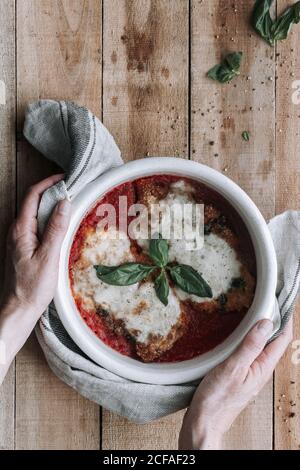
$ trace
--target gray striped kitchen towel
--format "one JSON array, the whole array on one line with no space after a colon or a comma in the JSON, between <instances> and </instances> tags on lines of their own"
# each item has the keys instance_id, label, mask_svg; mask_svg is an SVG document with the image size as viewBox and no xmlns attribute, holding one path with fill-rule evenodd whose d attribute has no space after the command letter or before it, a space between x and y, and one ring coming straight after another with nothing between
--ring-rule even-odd
<instances>
[{"instance_id":1,"label":"gray striped kitchen towel","mask_svg":"<svg viewBox=\"0 0 300 470\"><path fill-rule=\"evenodd\" d=\"M114 140L107 130L91 112L70 102L43 100L28 106L24 129L24 134L28 141L46 157L59 165L65 172L65 180L56 184L43 195L39 210L39 222L42 229L56 203L66 197L71 199L79 193L85 185L112 167L122 164L120 152ZM145 423L185 408L189 403L197 386L193 383L171 386L155 385L139 383L127 380L106 370L89 359L73 342L63 327L52 303L42 317L36 328L37 337L50 367L57 376L84 396L102 406L138 423ZM291 314L299 286L300 268L300 217L298 212L288 212L273 219L269 224L277 253L279 270L277 294L283 328Z\"/></svg>"}]
</instances>

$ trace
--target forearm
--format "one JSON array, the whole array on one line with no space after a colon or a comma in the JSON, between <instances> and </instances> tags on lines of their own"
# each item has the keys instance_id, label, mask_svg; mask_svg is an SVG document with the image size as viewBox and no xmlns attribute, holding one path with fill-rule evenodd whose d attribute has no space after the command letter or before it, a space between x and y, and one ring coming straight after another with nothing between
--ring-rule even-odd
<instances>
[{"instance_id":1,"label":"forearm","mask_svg":"<svg viewBox=\"0 0 300 470\"><path fill-rule=\"evenodd\" d=\"M9 368L15 356L22 347L30 334L36 323L37 316L30 311L26 311L26 307L22 307L15 302L12 301L1 308L0 313L0 384L2 383Z\"/></svg>"},{"instance_id":2,"label":"forearm","mask_svg":"<svg viewBox=\"0 0 300 470\"><path fill-rule=\"evenodd\" d=\"M221 447L222 439L222 435L218 432L214 428L211 424L207 422L207 418L201 414L197 414L195 417L190 410L188 410L184 418L179 438L179 450L219 450Z\"/></svg>"}]
</instances>

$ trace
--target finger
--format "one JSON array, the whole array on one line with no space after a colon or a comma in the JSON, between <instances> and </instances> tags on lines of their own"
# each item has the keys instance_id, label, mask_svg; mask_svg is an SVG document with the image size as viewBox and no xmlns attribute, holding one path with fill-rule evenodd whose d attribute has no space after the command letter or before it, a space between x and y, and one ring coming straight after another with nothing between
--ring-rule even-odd
<instances>
[{"instance_id":1,"label":"finger","mask_svg":"<svg viewBox=\"0 0 300 470\"><path fill-rule=\"evenodd\" d=\"M241 344L228 360L232 365L237 364L242 367L247 368L251 366L251 365L264 349L265 345L269 338L273 328L273 323L269 320L261 320L254 326L246 336Z\"/></svg>"},{"instance_id":2,"label":"finger","mask_svg":"<svg viewBox=\"0 0 300 470\"><path fill-rule=\"evenodd\" d=\"M36 219L39 205L41 197L45 190L46 190L55 184L63 178L64 174L57 174L49 177L30 187L21 206L20 212L17 220L20 226L25 233L28 229L35 232L37 220Z\"/></svg>"},{"instance_id":3,"label":"finger","mask_svg":"<svg viewBox=\"0 0 300 470\"><path fill-rule=\"evenodd\" d=\"M275 340L268 344L262 353L258 357L253 365L253 367L259 366L261 370L262 375L266 376L271 375L277 364L285 352L288 346L292 340L292 336L293 324L291 318L284 330Z\"/></svg>"},{"instance_id":4,"label":"finger","mask_svg":"<svg viewBox=\"0 0 300 470\"><path fill-rule=\"evenodd\" d=\"M57 260L59 257L61 245L68 227L70 219L71 207L70 203L66 198L57 204L50 218L45 230L40 247L38 249L38 255L40 254L45 257L50 258Z\"/></svg>"}]
</instances>

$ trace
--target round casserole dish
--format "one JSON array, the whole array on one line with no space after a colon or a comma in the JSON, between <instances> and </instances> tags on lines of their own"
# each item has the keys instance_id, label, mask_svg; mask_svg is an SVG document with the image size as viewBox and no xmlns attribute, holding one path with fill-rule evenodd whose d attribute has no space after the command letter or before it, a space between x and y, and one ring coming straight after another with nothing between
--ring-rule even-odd
<instances>
[{"instance_id":1,"label":"round casserole dish","mask_svg":"<svg viewBox=\"0 0 300 470\"><path fill-rule=\"evenodd\" d=\"M125 378L140 382L159 384L178 384L196 380L204 376L207 372L227 358L240 343L251 327L259 320L265 318L271 319L274 323L274 331L278 328L279 316L275 294L277 279L277 269L276 256L271 236L266 223L259 210L246 193L235 183L220 173L204 165L191 161L177 158L165 157L155 157L130 162L111 170L98 178L87 186L72 202L72 210L71 221L61 249L58 286L54 301L60 318L67 331L76 344L94 361L108 370ZM159 174L167 174L190 178L203 183L216 191L226 199L235 209L239 214L244 222L250 235L255 251L257 270L257 284L253 302L248 312L239 325L225 341L206 353L192 359L180 362L170 363L143 363L118 353L102 342L89 328L81 317L71 293L68 268L69 254L73 239L82 219L98 199L119 184L139 178Z\"/></svg>"}]
</instances>

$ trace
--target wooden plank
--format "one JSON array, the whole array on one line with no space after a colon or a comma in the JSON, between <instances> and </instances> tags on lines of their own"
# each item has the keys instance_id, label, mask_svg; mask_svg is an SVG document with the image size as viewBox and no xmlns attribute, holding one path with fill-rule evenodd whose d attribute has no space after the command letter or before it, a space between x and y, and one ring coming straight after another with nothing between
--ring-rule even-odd
<instances>
[{"instance_id":1,"label":"wooden plank","mask_svg":"<svg viewBox=\"0 0 300 470\"><path fill-rule=\"evenodd\" d=\"M294 27L286 40L277 44L277 70L276 117L277 128L276 139L276 210L277 214L289 209L300 210L300 166L299 161L300 143L299 139L300 129L300 77L298 72L300 65L300 58L297 52L300 36L300 30L299 25ZM300 450L300 423L299 419L300 395L300 372L299 367L291 357L297 352L290 346L284 358L280 363L275 372L275 388L274 392L275 398L274 406L275 426L275 449ZM294 317L294 340L300 339L300 306L298 302ZM277 0L279 14L287 7L292 3L286 0ZM295 413L294 418L289 415ZM295 401L296 406L291 405Z\"/></svg>"},{"instance_id":2,"label":"wooden plank","mask_svg":"<svg viewBox=\"0 0 300 470\"><path fill-rule=\"evenodd\" d=\"M16 158L15 139L15 104L16 100L15 91L15 4L14 0L5 0L0 3L0 140L1 144L0 149L0 159L1 163L0 172L0 217L2 230L0 236L0 242L1 258L3 259L5 251L6 234L8 227L15 215L15 162ZM0 449L14 449L14 400L15 394L14 363L10 369L3 384L0 388ZM3 286L3 263L1 263L0 281Z\"/></svg>"},{"instance_id":3,"label":"wooden plank","mask_svg":"<svg viewBox=\"0 0 300 470\"><path fill-rule=\"evenodd\" d=\"M187 155L187 144L188 124L187 117L188 95L188 2L184 0L177 1L163 0L152 2L148 0L130 1L104 0L103 33L104 40L103 101L103 119L105 124L113 133L121 149L124 160L131 160L148 155L155 156Z\"/></svg>"},{"instance_id":4,"label":"wooden plank","mask_svg":"<svg viewBox=\"0 0 300 470\"><path fill-rule=\"evenodd\" d=\"M191 23L192 30L191 45L192 66L191 71L191 154L192 158L223 172L234 180L250 195L267 218L274 214L274 200L275 176L274 172L275 152L274 126L275 72L273 50L253 33L249 24L249 17L254 3L249 0L226 2L215 0L198 2L192 0ZM270 449L272 445L272 382L258 396L255 404L250 405L236 422L226 438L226 448L237 449ZM206 74L209 69L220 61L222 54L234 51L243 51L244 58L240 77L229 84L222 85L207 78ZM250 142L245 142L240 135L244 130L250 131Z\"/></svg>"},{"instance_id":5,"label":"wooden plank","mask_svg":"<svg viewBox=\"0 0 300 470\"><path fill-rule=\"evenodd\" d=\"M104 123L114 135L126 161L149 155L178 155L187 156L188 134L188 1L158 0L154 2L149 0L105 0L103 12L103 54L104 60L103 83L103 117ZM172 416L154 423L142 426L138 426L104 410L103 417L102 445L104 449L172 449L177 448L177 440L181 422L181 414Z\"/></svg>"},{"instance_id":6,"label":"wooden plank","mask_svg":"<svg viewBox=\"0 0 300 470\"><path fill-rule=\"evenodd\" d=\"M101 111L101 66L102 9L101 0L66 0L62 1L40 0L23 0L17 4L17 13L18 33L17 37L18 105L18 131L21 136L24 110L29 102L42 98L48 98L72 100L87 106L99 115ZM18 356L16 366L16 449L99 449L99 407L83 398L56 378L47 366L35 339L31 339ZM38 154L20 137L18 148L18 195L22 197L25 188L33 182L54 171L54 167Z\"/></svg>"},{"instance_id":7,"label":"wooden plank","mask_svg":"<svg viewBox=\"0 0 300 470\"><path fill-rule=\"evenodd\" d=\"M115 414L105 411L103 418L103 436L102 445L104 450L174 450L178 448L178 437L184 413L185 412L181 411L172 415L145 425L141 425L135 424Z\"/></svg>"}]
</instances>

